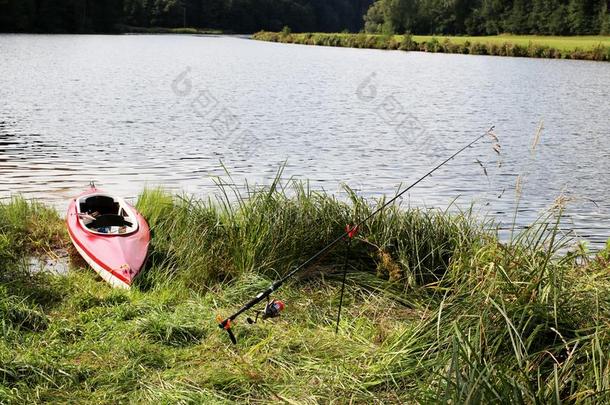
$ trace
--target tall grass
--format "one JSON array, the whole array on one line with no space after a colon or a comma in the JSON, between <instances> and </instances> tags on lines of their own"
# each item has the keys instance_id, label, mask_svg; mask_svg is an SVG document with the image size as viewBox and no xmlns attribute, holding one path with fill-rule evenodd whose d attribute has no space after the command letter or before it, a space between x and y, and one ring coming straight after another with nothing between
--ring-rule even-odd
<instances>
[{"instance_id":1,"label":"tall grass","mask_svg":"<svg viewBox=\"0 0 610 405\"><path fill-rule=\"evenodd\" d=\"M557 253L553 247L553 229L538 242L551 250L533 249L519 244L505 245L497 243L487 244L464 262L454 264L441 284L443 295L437 297L429 315L417 328L390 342L387 348L392 354L381 367L379 380L373 380L374 386L381 385L388 389L387 382L415 378L421 367L431 371L425 383L434 388L425 394L456 403L477 402L545 403L567 401L598 401L608 396L609 364L606 355L610 341L603 313L610 280L607 267L594 265L586 268L576 266L574 254L552 259ZM522 240L540 239L540 226L525 232L533 236ZM597 281L591 284L591 276Z\"/></svg>"},{"instance_id":2,"label":"tall grass","mask_svg":"<svg viewBox=\"0 0 610 405\"><path fill-rule=\"evenodd\" d=\"M4 286L9 292L29 296L29 301L47 303L58 299L58 293L47 281L47 274L30 274L27 265L27 259L31 256L50 254L64 250L67 246L67 232L63 222L55 210L35 202L29 202L20 197L15 197L7 203L0 203L0 287Z\"/></svg>"},{"instance_id":3,"label":"tall grass","mask_svg":"<svg viewBox=\"0 0 610 405\"><path fill-rule=\"evenodd\" d=\"M324 247L328 242L344 231L346 224L354 224L369 216L373 209L385 201L369 202L348 190L349 202L340 201L328 194L311 190L306 183L292 181L282 185L276 180L270 187L262 189L248 188L244 191L219 182L220 198L216 200L196 200L186 197L172 197L158 190L146 190L139 200L138 208L149 221L154 234L152 263L154 276L165 280L179 278L193 288L208 286L250 273L262 274L270 278L280 277ZM452 217L438 210L404 209L394 205L371 220L361 230L363 237L352 249L354 269L365 271L377 268L378 275L409 287L438 280L446 271L453 255L486 235L481 226L477 225L468 212ZM345 246L341 246L317 263L317 269L327 268L330 273L343 259Z\"/></svg>"},{"instance_id":4,"label":"tall grass","mask_svg":"<svg viewBox=\"0 0 610 405\"><path fill-rule=\"evenodd\" d=\"M201 200L154 190L144 191L137 206L149 221L153 234L150 262L132 291L113 290L88 269L75 268L68 276L27 275L23 257L67 243L61 219L44 207L17 199L0 206L0 240L4 240L0 292L0 403L68 402L103 403L129 402L192 403L267 403L273 401L296 403L368 403L395 402L418 403L598 403L610 400L610 246L595 255L568 249L558 230L560 214L552 212L508 242L498 241L493 224L476 222L468 212L450 213L393 206L362 228L353 246L340 333L334 332L344 245L325 257L276 294L287 303L287 309L279 319L249 326L243 321L234 326L240 345L233 348L214 322L216 313L226 315L344 230L345 225L364 217L383 201L367 201L350 192L348 202L308 188L305 183L275 181L270 187L238 189L219 181L218 199ZM31 237L31 227L44 218L46 233Z\"/></svg>"},{"instance_id":5,"label":"tall grass","mask_svg":"<svg viewBox=\"0 0 610 405\"><path fill-rule=\"evenodd\" d=\"M57 211L35 202L31 203L20 197L14 197L8 204L0 202L0 258L8 259L27 252L31 253L48 251L65 247L66 228L58 221Z\"/></svg>"}]
</instances>

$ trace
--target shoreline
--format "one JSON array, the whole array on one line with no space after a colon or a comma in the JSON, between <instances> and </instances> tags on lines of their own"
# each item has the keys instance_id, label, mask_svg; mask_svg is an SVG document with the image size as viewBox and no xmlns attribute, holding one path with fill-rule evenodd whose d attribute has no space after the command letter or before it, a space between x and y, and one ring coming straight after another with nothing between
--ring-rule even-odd
<instances>
[{"instance_id":1,"label":"shoreline","mask_svg":"<svg viewBox=\"0 0 610 405\"><path fill-rule=\"evenodd\" d=\"M182 28L148 27L121 26L117 26L114 31L100 32L37 32L33 31L13 32L0 32L0 35L126 35L149 34L162 34L185 35L245 35L249 37L253 34L242 34L224 30L216 29L200 28L188 27Z\"/></svg>"},{"instance_id":2,"label":"shoreline","mask_svg":"<svg viewBox=\"0 0 610 405\"><path fill-rule=\"evenodd\" d=\"M367 49L413 51L438 53L523 57L553 59L563 59L601 61L610 61L610 45L604 45L601 40L598 45L593 46L580 36L583 47L577 46L552 46L547 43L571 40L572 37L540 37L524 36L468 37L393 35L329 33L294 33L261 31L252 35L252 39L261 41L308 45ZM598 37L605 42L610 43L610 38ZM523 41L528 41L526 46Z\"/></svg>"},{"instance_id":3,"label":"shoreline","mask_svg":"<svg viewBox=\"0 0 610 405\"><path fill-rule=\"evenodd\" d=\"M477 222L467 214L452 215L438 211L404 210L394 206L363 227L352 245L339 334L334 331L347 247L339 246L273 295L288 306L280 317L250 325L242 319L234 324L239 343L234 347L214 320L215 315L226 316L298 263L317 251L348 224L368 215L376 204L356 197L348 204L294 182L293 195L280 188L261 188L232 204L173 194L157 189L142 191L136 205L154 230L148 263L131 291L111 289L71 249L62 217L47 206L17 197L0 205L0 284L0 348L0 403L67 402L73 397L89 403L107 402L109 397L118 402L271 402L278 398L295 403L342 402L428 402L431 398L450 397L456 403L530 400L544 402L607 398L608 386L596 386L597 376L610 374L605 349L610 343L608 292L610 288L610 245L588 260L579 249L563 255L556 251L563 242L556 223L541 222L506 244L498 243L493 225ZM42 257L57 252L68 252L56 258L70 267L66 274L52 274L41 259L41 270L32 273L28 257ZM464 369L464 373L446 375L449 368Z\"/></svg>"}]
</instances>

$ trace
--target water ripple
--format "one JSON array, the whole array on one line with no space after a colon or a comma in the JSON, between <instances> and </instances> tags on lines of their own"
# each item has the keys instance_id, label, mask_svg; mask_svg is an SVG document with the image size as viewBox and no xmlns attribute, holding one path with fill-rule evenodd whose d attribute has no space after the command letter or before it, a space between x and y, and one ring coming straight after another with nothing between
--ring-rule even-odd
<instances>
[{"instance_id":1,"label":"water ripple","mask_svg":"<svg viewBox=\"0 0 610 405\"><path fill-rule=\"evenodd\" d=\"M610 191L604 183L610 176L610 108L607 102L610 75L606 64L577 61L524 59L285 46L226 37L150 36L48 36L0 35L3 58L0 68L0 199L17 192L49 202L64 210L67 200L93 180L102 187L133 198L147 185L204 195L215 190L212 177L225 174L221 162L230 170L235 181L268 182L285 162L285 176L309 180L312 187L343 195L342 183L369 197L394 194L399 184L407 184L426 172L431 165L451 153L494 123L502 145L501 166L489 143L477 145L410 193L404 204L443 208L456 199L463 208L474 202L484 215L495 217L501 229L509 229L515 209L520 227L536 219L562 193L570 198L563 225L599 247L610 234ZM172 89L174 81L187 68L191 90L185 96ZM528 151L540 121L545 121L541 141L535 157ZM375 97L367 98L357 92L368 77L374 77ZM248 131L249 136L237 139L226 133L231 124ZM522 181L521 201L516 205L515 186L519 175ZM486 165L486 175L475 159ZM431 144L420 143L422 139L434 139ZM233 116L234 122L221 122Z\"/></svg>"}]
</instances>

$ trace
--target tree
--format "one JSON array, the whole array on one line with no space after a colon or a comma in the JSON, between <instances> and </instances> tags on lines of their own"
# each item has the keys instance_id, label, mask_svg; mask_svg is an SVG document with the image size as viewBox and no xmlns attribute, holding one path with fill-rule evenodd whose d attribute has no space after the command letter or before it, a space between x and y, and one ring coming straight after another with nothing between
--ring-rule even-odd
<instances>
[{"instance_id":1,"label":"tree","mask_svg":"<svg viewBox=\"0 0 610 405\"><path fill-rule=\"evenodd\" d=\"M598 16L599 34L604 35L610 35L610 7L606 1L602 1L601 3L600 11Z\"/></svg>"},{"instance_id":2,"label":"tree","mask_svg":"<svg viewBox=\"0 0 610 405\"><path fill-rule=\"evenodd\" d=\"M383 25L385 20L384 11L385 6L383 2L379 1L373 4L368 10L364 17L365 25L365 31L369 33L381 33Z\"/></svg>"},{"instance_id":3,"label":"tree","mask_svg":"<svg viewBox=\"0 0 610 405\"><path fill-rule=\"evenodd\" d=\"M502 33L504 30L502 19L505 12L505 8L504 3L500 0L483 0L481 7L481 19L485 22L485 26L484 33L490 35L496 35Z\"/></svg>"},{"instance_id":4,"label":"tree","mask_svg":"<svg viewBox=\"0 0 610 405\"><path fill-rule=\"evenodd\" d=\"M504 32L554 34L594 34L610 32L609 0L350 0L0 0L0 31L17 32L112 32L122 25L141 27L161 26L169 28L187 26L230 30L236 32L254 32L262 29L279 31L284 26L290 26L295 32L312 31L359 31L364 27L366 31L385 34L409 32L417 34L498 34Z\"/></svg>"},{"instance_id":5,"label":"tree","mask_svg":"<svg viewBox=\"0 0 610 405\"><path fill-rule=\"evenodd\" d=\"M568 7L568 18L567 20L570 32L570 33L575 34L583 33L586 29L587 22L587 18L585 10L585 0L570 0Z\"/></svg>"},{"instance_id":6,"label":"tree","mask_svg":"<svg viewBox=\"0 0 610 405\"><path fill-rule=\"evenodd\" d=\"M525 0L514 0L513 4L512 9L506 21L505 26L508 32L516 34L529 32L528 19L528 12L526 2Z\"/></svg>"},{"instance_id":7,"label":"tree","mask_svg":"<svg viewBox=\"0 0 610 405\"><path fill-rule=\"evenodd\" d=\"M26 32L34 30L36 4L34 0L0 0L0 32Z\"/></svg>"},{"instance_id":8,"label":"tree","mask_svg":"<svg viewBox=\"0 0 610 405\"><path fill-rule=\"evenodd\" d=\"M549 22L549 28L548 33L555 35L564 35L569 33L569 30L567 21L568 15L567 6L564 4L558 4L554 11L551 14Z\"/></svg>"}]
</instances>

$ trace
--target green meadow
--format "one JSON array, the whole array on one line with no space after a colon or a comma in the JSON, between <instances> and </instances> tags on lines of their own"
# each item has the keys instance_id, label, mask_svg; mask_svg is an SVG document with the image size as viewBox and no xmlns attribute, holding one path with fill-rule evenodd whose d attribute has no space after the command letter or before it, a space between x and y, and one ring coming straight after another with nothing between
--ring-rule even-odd
<instances>
[{"instance_id":1,"label":"green meadow","mask_svg":"<svg viewBox=\"0 0 610 405\"><path fill-rule=\"evenodd\" d=\"M583 244L573 244L559 230L562 206L561 200L526 231L516 232L509 241L499 241L495 224L474 219L473 213L391 207L363 227L353 243L348 269L345 305L338 335L334 329L346 247L343 243L274 294L288 305L281 317L249 326L242 317L233 327L239 341L234 347L215 321L217 315L227 316L279 277L320 249L349 224L365 217L383 201L366 200L352 193L347 201L309 189L305 183L292 182L244 191L219 182L219 198L199 199L150 189L140 194L137 207L151 224L152 238L148 265L130 291L111 289L71 249L62 218L51 208L19 198L0 204L0 403L237 403L500 403L597 403L610 401L610 248L590 253ZM60 275L32 269L30 257L58 257L70 262L70 272Z\"/></svg>"},{"instance_id":2,"label":"green meadow","mask_svg":"<svg viewBox=\"0 0 610 405\"><path fill-rule=\"evenodd\" d=\"M562 51L591 50L600 47L610 47L610 36L548 36L526 35L508 35L486 36L424 36L414 35L413 40L420 42L425 42L435 38L442 42L445 38L450 41L459 44L463 44L467 42L474 43L494 44L499 45L506 43L528 46L532 44L554 48ZM398 36L401 41L405 36Z\"/></svg>"}]
</instances>

